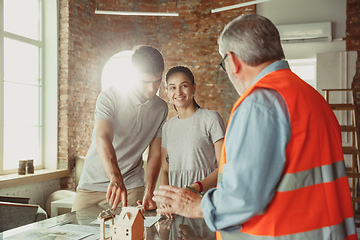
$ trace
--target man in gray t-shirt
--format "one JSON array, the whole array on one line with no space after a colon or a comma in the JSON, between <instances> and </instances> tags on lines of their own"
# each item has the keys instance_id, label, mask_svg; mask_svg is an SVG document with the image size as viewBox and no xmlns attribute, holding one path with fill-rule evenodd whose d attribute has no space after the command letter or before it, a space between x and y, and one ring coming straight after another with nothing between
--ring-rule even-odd
<instances>
[{"instance_id":1,"label":"man in gray t-shirt","mask_svg":"<svg viewBox=\"0 0 360 240\"><path fill-rule=\"evenodd\" d=\"M116 87L112 87L100 93L96 103L95 116L95 125L92 137L92 143L87 154L72 210L78 210L91 205L108 204L115 210L121 201L122 206L142 204L146 210L156 208L156 204L152 199L160 168L161 142L162 127L167 118L168 108L166 102L156 95L162 80L162 76L164 68L164 61L162 55L157 49L147 46L140 46L133 51L132 62L137 71L133 78L128 81L137 81L133 90L127 93ZM145 186L142 154L149 145L149 151L146 169L146 184Z\"/></svg>"}]
</instances>

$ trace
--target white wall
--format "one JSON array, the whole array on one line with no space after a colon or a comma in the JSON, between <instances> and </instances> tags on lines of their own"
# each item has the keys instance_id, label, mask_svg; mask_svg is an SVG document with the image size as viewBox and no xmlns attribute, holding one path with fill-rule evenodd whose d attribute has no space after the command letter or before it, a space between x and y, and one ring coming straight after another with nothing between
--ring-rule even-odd
<instances>
[{"instance_id":1,"label":"white wall","mask_svg":"<svg viewBox=\"0 0 360 240\"><path fill-rule=\"evenodd\" d=\"M332 21L332 32L333 42L298 43L293 43L283 44L284 53L287 59L315 58L317 53L334 52L346 51L345 41L339 40L346 36L346 0L270 0L270 1L258 4L257 5L257 13L268 18L276 25L298 24L305 23L323 22Z\"/></svg>"}]
</instances>

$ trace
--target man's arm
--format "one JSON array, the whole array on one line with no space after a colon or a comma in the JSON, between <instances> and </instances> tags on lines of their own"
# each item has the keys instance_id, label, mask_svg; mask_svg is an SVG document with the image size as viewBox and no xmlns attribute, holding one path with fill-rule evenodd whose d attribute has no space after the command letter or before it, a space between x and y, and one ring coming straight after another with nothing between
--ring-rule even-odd
<instances>
[{"instance_id":1,"label":"man's arm","mask_svg":"<svg viewBox=\"0 0 360 240\"><path fill-rule=\"evenodd\" d=\"M146 211L147 210L156 209L156 203L152 200L153 194L153 192L156 186L161 165L161 138L157 137L155 137L151 142L149 146L149 152L146 169L146 185L144 198L142 202L143 205Z\"/></svg>"},{"instance_id":2,"label":"man's arm","mask_svg":"<svg viewBox=\"0 0 360 240\"><path fill-rule=\"evenodd\" d=\"M106 197L110 204L113 205L113 210L115 210L119 203L122 199L122 206L127 206L127 191L124 184L121 172L119 168L114 148L112 144L113 139L114 135L113 124L109 121L101 119L95 120L95 126L94 130L96 143L96 148L103 167L110 181L107 191Z\"/></svg>"},{"instance_id":3,"label":"man's arm","mask_svg":"<svg viewBox=\"0 0 360 240\"><path fill-rule=\"evenodd\" d=\"M167 185L159 186L159 190L155 191L154 194L153 200L167 205L166 208L157 209L158 213L167 215L172 214L177 214L189 218L204 218L201 206L201 199L203 198L196 193L186 188L180 188L175 186Z\"/></svg>"}]
</instances>

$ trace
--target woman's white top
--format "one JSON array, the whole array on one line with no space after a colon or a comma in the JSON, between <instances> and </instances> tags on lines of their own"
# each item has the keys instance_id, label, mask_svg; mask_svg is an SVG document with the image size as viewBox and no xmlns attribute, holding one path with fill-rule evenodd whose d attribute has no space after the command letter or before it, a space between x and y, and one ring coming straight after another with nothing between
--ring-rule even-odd
<instances>
[{"instance_id":1,"label":"woman's white top","mask_svg":"<svg viewBox=\"0 0 360 240\"><path fill-rule=\"evenodd\" d=\"M223 138L225 133L225 126L221 117L218 112L199 108L194 114L189 117L184 119L180 119L176 116L167 121L163 126L162 147L167 149L167 151L169 158L169 184L179 187L184 187L184 185L190 185L203 179L216 169L218 166L215 153L214 143Z\"/></svg>"}]
</instances>

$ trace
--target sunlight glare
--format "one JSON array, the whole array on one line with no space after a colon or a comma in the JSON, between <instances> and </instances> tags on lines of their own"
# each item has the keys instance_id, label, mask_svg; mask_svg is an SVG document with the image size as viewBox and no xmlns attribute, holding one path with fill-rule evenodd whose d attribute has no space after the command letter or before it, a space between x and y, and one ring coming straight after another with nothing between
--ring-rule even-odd
<instances>
[{"instance_id":1,"label":"sunlight glare","mask_svg":"<svg viewBox=\"0 0 360 240\"><path fill-rule=\"evenodd\" d=\"M131 57L134 51L122 51L112 56L105 65L103 69L101 80L102 90L107 89L111 87L115 87L123 92L128 92L132 90L136 83L133 67L131 63Z\"/></svg>"}]
</instances>

